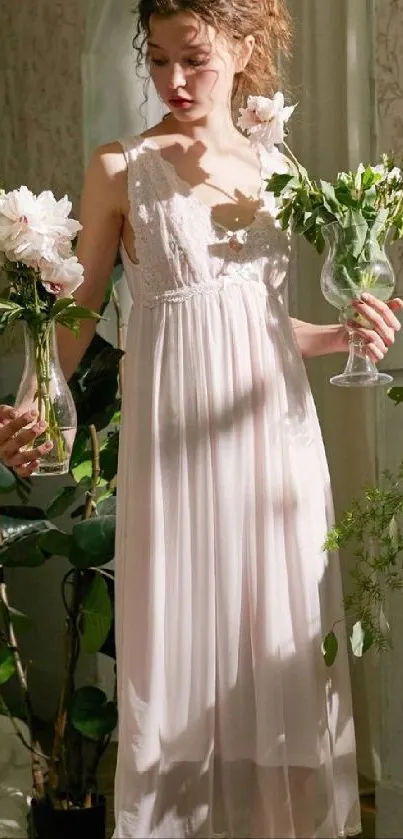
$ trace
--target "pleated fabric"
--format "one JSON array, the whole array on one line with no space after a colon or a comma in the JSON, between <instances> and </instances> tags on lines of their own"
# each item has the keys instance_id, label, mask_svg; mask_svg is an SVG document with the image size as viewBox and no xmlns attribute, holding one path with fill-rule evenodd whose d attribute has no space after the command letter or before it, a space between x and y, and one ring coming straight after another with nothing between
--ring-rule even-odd
<instances>
[{"instance_id":1,"label":"pleated fabric","mask_svg":"<svg viewBox=\"0 0 403 839\"><path fill-rule=\"evenodd\" d=\"M271 197L262 192L262 205L252 225L242 232L227 231L214 224L209 211L189 191L152 141L139 138L121 142L127 159L131 216L139 264L133 265L122 245L122 256L133 299L127 339L118 492L116 587L119 725L115 838L136 837L339 837L360 832L350 685L346 649L342 642L335 666L326 669L321 650L322 638L343 613L339 561L321 550L332 519L330 483L320 430L307 379L284 302L290 240L277 226ZM280 154L262 155L262 173L285 169Z\"/></svg>"}]
</instances>

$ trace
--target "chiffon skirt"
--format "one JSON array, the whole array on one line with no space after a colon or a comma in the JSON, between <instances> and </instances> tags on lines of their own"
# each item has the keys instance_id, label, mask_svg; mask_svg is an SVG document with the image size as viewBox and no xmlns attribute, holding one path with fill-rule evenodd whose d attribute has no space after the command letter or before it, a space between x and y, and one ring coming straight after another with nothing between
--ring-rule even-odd
<instances>
[{"instance_id":1,"label":"chiffon skirt","mask_svg":"<svg viewBox=\"0 0 403 839\"><path fill-rule=\"evenodd\" d=\"M116 782L116 839L133 837L334 837L354 834L360 829L351 702L347 657L343 642L333 668L325 668L321 650L322 638L344 613L338 559L321 550L332 516L329 479L321 435L302 361L295 345L290 322L281 302L261 284L250 282L148 309L133 305L128 332L118 491L116 586L119 717L119 749Z\"/></svg>"}]
</instances>

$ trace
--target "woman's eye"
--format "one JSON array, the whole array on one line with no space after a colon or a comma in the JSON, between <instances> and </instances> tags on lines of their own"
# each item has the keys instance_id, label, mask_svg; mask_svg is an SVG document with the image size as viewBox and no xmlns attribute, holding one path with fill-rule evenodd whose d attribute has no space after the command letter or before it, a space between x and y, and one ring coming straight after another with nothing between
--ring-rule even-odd
<instances>
[{"instance_id":1,"label":"woman's eye","mask_svg":"<svg viewBox=\"0 0 403 839\"><path fill-rule=\"evenodd\" d=\"M193 67L199 67L207 65L209 59L200 59L202 58L196 59L188 59L188 64Z\"/></svg>"},{"instance_id":2,"label":"woman's eye","mask_svg":"<svg viewBox=\"0 0 403 839\"><path fill-rule=\"evenodd\" d=\"M164 59L149 58L152 65L163 67L161 66L166 66L168 63L168 61Z\"/></svg>"}]
</instances>

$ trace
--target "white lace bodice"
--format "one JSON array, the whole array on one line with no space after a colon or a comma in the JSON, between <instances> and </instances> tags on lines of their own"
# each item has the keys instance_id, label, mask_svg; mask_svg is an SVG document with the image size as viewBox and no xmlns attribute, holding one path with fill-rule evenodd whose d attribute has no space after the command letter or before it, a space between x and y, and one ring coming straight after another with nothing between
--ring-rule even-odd
<instances>
[{"instance_id":1,"label":"white lace bodice","mask_svg":"<svg viewBox=\"0 0 403 839\"><path fill-rule=\"evenodd\" d=\"M262 181L261 204L252 223L246 228L236 231L227 230L213 220L210 208L193 195L189 187L178 175L174 167L162 155L155 140L138 137L121 141L127 163L130 212L130 221L135 234L137 265L131 261L122 242L120 251L133 300L151 308L165 302L180 302L194 295L223 288L228 284L255 283L263 293L271 289L281 290L285 279L289 258L289 236L283 232L275 218L275 205L273 196L266 192ZM275 171L286 171L285 159L276 151L270 154L261 149L262 179Z\"/></svg>"}]
</instances>

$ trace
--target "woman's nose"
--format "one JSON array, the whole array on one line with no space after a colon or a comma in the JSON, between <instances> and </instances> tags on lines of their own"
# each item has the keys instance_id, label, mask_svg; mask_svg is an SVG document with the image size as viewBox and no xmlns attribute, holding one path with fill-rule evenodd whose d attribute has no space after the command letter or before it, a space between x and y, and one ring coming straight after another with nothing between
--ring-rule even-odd
<instances>
[{"instance_id":1,"label":"woman's nose","mask_svg":"<svg viewBox=\"0 0 403 839\"><path fill-rule=\"evenodd\" d=\"M177 63L172 66L170 82L170 87L175 90L186 85L186 78L183 67Z\"/></svg>"}]
</instances>

